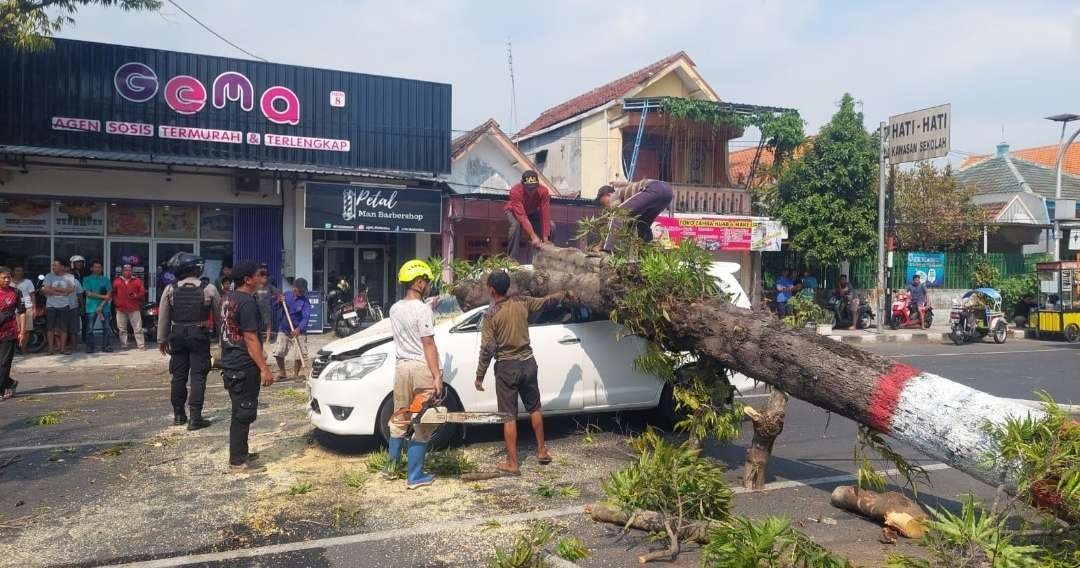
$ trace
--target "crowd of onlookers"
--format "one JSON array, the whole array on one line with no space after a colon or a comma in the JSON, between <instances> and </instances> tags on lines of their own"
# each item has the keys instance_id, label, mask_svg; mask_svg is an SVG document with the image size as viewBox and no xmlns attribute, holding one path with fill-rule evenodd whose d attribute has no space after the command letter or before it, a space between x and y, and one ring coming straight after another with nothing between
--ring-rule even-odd
<instances>
[{"instance_id":1,"label":"crowd of onlookers","mask_svg":"<svg viewBox=\"0 0 1080 568\"><path fill-rule=\"evenodd\" d=\"M784 268L775 276L774 287L776 292L773 304L776 314L782 318L789 315L788 301L792 298L800 295L812 299L814 298L815 291L819 286L818 279L809 268L801 270Z\"/></svg>"}]
</instances>

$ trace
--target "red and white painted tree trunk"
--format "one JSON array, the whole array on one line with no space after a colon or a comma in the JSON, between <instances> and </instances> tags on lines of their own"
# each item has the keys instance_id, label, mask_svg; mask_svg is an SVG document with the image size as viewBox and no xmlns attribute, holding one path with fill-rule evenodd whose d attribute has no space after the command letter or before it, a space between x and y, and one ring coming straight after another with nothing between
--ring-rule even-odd
<instances>
[{"instance_id":1,"label":"red and white painted tree trunk","mask_svg":"<svg viewBox=\"0 0 1080 568\"><path fill-rule=\"evenodd\" d=\"M1040 416L1042 412L1012 400L1000 398L804 330L792 330L778 320L735 307L718 299L665 306L672 320L664 340L669 346L710 356L731 369L771 385L796 398L851 419L893 437L988 484L1014 486L1008 472L987 458L997 455L995 441L984 432L985 423L1000 424L1009 417ZM626 287L635 285L633 273L617 273L603 259L588 256L576 250L545 246L535 257L534 269L515 272L512 292L538 296L566 290L574 291L582 303L595 310L610 311ZM459 282L454 291L463 307L478 305L485 301L478 282Z\"/></svg>"}]
</instances>

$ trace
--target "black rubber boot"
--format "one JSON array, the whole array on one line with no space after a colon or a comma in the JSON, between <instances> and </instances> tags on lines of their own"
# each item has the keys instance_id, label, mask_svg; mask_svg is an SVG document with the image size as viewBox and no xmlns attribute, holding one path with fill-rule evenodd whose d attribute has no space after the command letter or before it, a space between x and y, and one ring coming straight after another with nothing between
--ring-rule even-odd
<instances>
[{"instance_id":1,"label":"black rubber boot","mask_svg":"<svg viewBox=\"0 0 1080 568\"><path fill-rule=\"evenodd\" d=\"M187 430L193 431L209 427L212 422L202 417L202 408L190 407L190 420L187 426Z\"/></svg>"},{"instance_id":2,"label":"black rubber boot","mask_svg":"<svg viewBox=\"0 0 1080 568\"><path fill-rule=\"evenodd\" d=\"M174 425L178 426L186 424L188 422L188 418L182 409L178 410L174 410Z\"/></svg>"}]
</instances>

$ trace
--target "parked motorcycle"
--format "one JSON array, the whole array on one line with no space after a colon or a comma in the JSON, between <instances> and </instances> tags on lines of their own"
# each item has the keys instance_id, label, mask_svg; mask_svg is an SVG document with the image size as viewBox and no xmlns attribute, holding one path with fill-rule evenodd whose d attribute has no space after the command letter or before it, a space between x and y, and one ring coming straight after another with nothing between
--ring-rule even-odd
<instances>
[{"instance_id":1,"label":"parked motorcycle","mask_svg":"<svg viewBox=\"0 0 1080 568\"><path fill-rule=\"evenodd\" d=\"M350 286L346 280L341 279L335 287L328 293L327 298L328 319L334 332L337 337L346 337L360 330L363 322L368 321L374 322L382 320L384 316L381 307L370 302L368 296L368 290L366 286L354 296L350 296Z\"/></svg>"},{"instance_id":2,"label":"parked motorcycle","mask_svg":"<svg viewBox=\"0 0 1080 568\"><path fill-rule=\"evenodd\" d=\"M142 304L140 311L142 325L145 340L149 343L154 343L157 339L157 329L159 309L159 304L156 302L147 302ZM110 318L110 326L115 336L120 337L121 331L118 327L115 311ZM126 328L123 333L130 333Z\"/></svg>"},{"instance_id":3,"label":"parked motorcycle","mask_svg":"<svg viewBox=\"0 0 1080 568\"><path fill-rule=\"evenodd\" d=\"M916 328L927 329L931 327L933 320L933 309L929 305L917 306L911 301L910 294L905 291L900 291L895 296L891 306L891 314L888 321L889 327L894 330ZM921 312L922 318L918 317Z\"/></svg>"},{"instance_id":4,"label":"parked motorcycle","mask_svg":"<svg viewBox=\"0 0 1080 568\"><path fill-rule=\"evenodd\" d=\"M992 335L994 342L1000 344L1006 341L1008 334L1008 325L1001 310L1001 297L997 290L989 288L983 288L968 291L959 299L954 299L952 308L950 312L950 337L957 346L976 339L981 339L988 335Z\"/></svg>"},{"instance_id":5,"label":"parked motorcycle","mask_svg":"<svg viewBox=\"0 0 1080 568\"><path fill-rule=\"evenodd\" d=\"M834 316L834 328L846 329L852 326L851 317L851 311L848 299L834 295L829 300L829 307L832 311ZM872 327L875 315L872 310L869 304L864 298L860 298L854 326L858 329L867 329Z\"/></svg>"},{"instance_id":6,"label":"parked motorcycle","mask_svg":"<svg viewBox=\"0 0 1080 568\"><path fill-rule=\"evenodd\" d=\"M38 353L45 349L47 344L45 308L35 301L33 317L33 328L27 335L26 343L24 349L24 353Z\"/></svg>"}]
</instances>

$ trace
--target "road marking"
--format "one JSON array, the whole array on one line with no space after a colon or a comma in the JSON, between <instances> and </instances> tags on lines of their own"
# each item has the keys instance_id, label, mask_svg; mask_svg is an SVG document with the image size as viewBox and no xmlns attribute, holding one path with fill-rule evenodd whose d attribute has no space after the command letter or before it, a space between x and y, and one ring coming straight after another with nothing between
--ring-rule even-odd
<instances>
[{"instance_id":1,"label":"road marking","mask_svg":"<svg viewBox=\"0 0 1080 568\"><path fill-rule=\"evenodd\" d=\"M762 490L755 491L744 487L738 487L731 489L735 494L756 493L766 492L793 488L817 486L856 480L857 476L854 474L844 474L841 475L813 478L802 480L795 480L769 483L764 486ZM944 470L952 468L948 464L940 463L924 465L923 469L928 472ZM898 475L900 473L898 469L881 470L877 473L888 476Z\"/></svg>"},{"instance_id":2,"label":"road marking","mask_svg":"<svg viewBox=\"0 0 1080 568\"><path fill-rule=\"evenodd\" d=\"M1049 349L1021 350L1009 351L992 351L957 353L912 354L888 355L882 355L882 356L895 359L904 358L943 357L974 356L1006 354L1013 354L1036 353L1062 351L1071 351L1080 353L1080 350L1073 348L1051 348Z\"/></svg>"},{"instance_id":3,"label":"road marking","mask_svg":"<svg viewBox=\"0 0 1080 568\"><path fill-rule=\"evenodd\" d=\"M573 506L492 517L457 520L408 528L394 529L281 544L211 553L186 555L112 566L123 568L170 568L192 564L200 564L286 553L322 548L328 548L400 538L414 538L438 533L454 529L469 528L494 521L503 524L561 517L583 514L583 506ZM857 476L850 474L815 478L798 481L788 481L769 483L758 493L793 488L815 486L854 480ZM951 468L947 464L936 463L923 466L926 471L937 471ZM740 487L732 489L735 494L756 493ZM895 475L899 473L895 468L878 472L885 475Z\"/></svg>"},{"instance_id":4,"label":"road marking","mask_svg":"<svg viewBox=\"0 0 1080 568\"><path fill-rule=\"evenodd\" d=\"M168 387L140 387L138 388L110 389L102 390L80 390L49 392L41 392L23 391L21 396L26 397L53 396L108 393L138 392L140 391L166 391L171 389Z\"/></svg>"}]
</instances>

